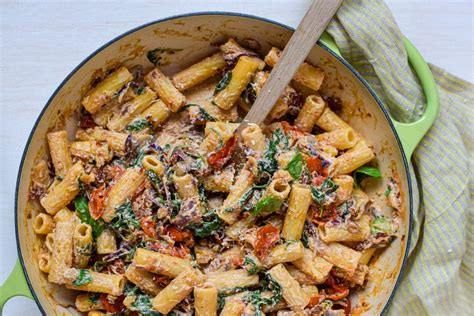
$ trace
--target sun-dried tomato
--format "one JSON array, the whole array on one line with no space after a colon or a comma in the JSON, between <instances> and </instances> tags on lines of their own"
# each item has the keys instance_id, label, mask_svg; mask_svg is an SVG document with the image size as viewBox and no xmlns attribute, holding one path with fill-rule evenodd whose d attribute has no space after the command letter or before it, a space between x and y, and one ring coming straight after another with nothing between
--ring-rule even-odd
<instances>
[{"instance_id":1,"label":"sun-dried tomato","mask_svg":"<svg viewBox=\"0 0 474 316\"><path fill-rule=\"evenodd\" d=\"M278 241L280 237L278 228L270 224L267 224L257 230L257 234L256 238L255 247L256 256L261 260L262 260L266 257L273 246Z\"/></svg>"},{"instance_id":2,"label":"sun-dried tomato","mask_svg":"<svg viewBox=\"0 0 474 316\"><path fill-rule=\"evenodd\" d=\"M104 211L105 207L105 202L107 195L108 191L106 189L105 185L103 185L98 188L93 191L92 191L90 199L88 204L91 217L95 220L98 220L102 215Z\"/></svg>"},{"instance_id":3,"label":"sun-dried tomato","mask_svg":"<svg viewBox=\"0 0 474 316\"><path fill-rule=\"evenodd\" d=\"M212 166L217 167L215 168L221 169L225 164L231 157L231 155L235 147L237 142L237 138L235 134L224 144L222 148L215 152L211 154L208 158L208 163Z\"/></svg>"}]
</instances>

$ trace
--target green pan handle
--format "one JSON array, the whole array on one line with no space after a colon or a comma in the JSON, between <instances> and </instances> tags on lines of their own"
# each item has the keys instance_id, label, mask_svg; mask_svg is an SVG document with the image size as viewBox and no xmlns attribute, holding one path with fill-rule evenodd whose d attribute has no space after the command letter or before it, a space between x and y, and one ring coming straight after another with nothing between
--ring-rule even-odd
<instances>
[{"instance_id":1,"label":"green pan handle","mask_svg":"<svg viewBox=\"0 0 474 316\"><path fill-rule=\"evenodd\" d=\"M403 147L407 160L409 160L418 144L433 124L437 116L439 109L439 102L438 93L435 80L429 67L424 59L419 52L408 39L404 37L404 44L407 52L408 60L419 80L423 89L426 101L426 108L424 113L418 121L411 123L402 123L391 118ZM325 32L320 39L323 44L342 57L340 51L331 36Z\"/></svg>"},{"instance_id":2,"label":"green pan handle","mask_svg":"<svg viewBox=\"0 0 474 316\"><path fill-rule=\"evenodd\" d=\"M17 296L24 296L33 299L33 295L31 293L26 280L19 260L18 258L13 270L7 279L0 288L0 316L2 313L2 311L5 304L10 298Z\"/></svg>"}]
</instances>

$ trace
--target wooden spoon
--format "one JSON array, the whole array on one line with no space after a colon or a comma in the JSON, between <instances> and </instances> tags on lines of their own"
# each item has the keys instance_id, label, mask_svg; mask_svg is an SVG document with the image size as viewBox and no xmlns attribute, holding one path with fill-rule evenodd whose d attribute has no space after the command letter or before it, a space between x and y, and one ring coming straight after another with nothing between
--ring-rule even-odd
<instances>
[{"instance_id":1,"label":"wooden spoon","mask_svg":"<svg viewBox=\"0 0 474 316\"><path fill-rule=\"evenodd\" d=\"M291 80L299 67L303 62L318 39L342 3L342 0L313 0L310 7L284 49L282 54L277 63L271 72L256 100L237 130L238 134L249 124L259 124L263 122L284 90Z\"/></svg>"}]
</instances>

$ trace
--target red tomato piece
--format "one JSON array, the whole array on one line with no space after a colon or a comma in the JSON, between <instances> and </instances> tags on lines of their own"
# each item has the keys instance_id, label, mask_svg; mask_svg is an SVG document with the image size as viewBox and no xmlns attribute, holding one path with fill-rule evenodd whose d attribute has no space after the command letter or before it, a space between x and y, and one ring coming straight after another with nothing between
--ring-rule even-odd
<instances>
[{"instance_id":1,"label":"red tomato piece","mask_svg":"<svg viewBox=\"0 0 474 316\"><path fill-rule=\"evenodd\" d=\"M333 220L337 217L337 213L334 205L330 205L329 207L321 209L315 206L311 206L311 210L313 213L313 220L312 218L313 223L317 224L318 225L324 225L328 222L332 221Z\"/></svg>"},{"instance_id":2,"label":"red tomato piece","mask_svg":"<svg viewBox=\"0 0 474 316\"><path fill-rule=\"evenodd\" d=\"M98 220L102 215L104 211L105 206L105 202L107 195L108 191L106 190L105 185L103 185L91 192L91 196L88 204L91 217L95 220Z\"/></svg>"},{"instance_id":3,"label":"red tomato piece","mask_svg":"<svg viewBox=\"0 0 474 316\"><path fill-rule=\"evenodd\" d=\"M322 161L320 158L313 156L303 155L305 159L307 167L310 172L310 173L315 172L321 173L323 172Z\"/></svg>"},{"instance_id":4,"label":"red tomato piece","mask_svg":"<svg viewBox=\"0 0 474 316\"><path fill-rule=\"evenodd\" d=\"M231 154L235 147L237 142L237 138L235 134L224 144L222 148L215 152L211 154L208 158L208 162L210 165L215 167L219 169L223 167L226 162L231 158Z\"/></svg>"},{"instance_id":5,"label":"red tomato piece","mask_svg":"<svg viewBox=\"0 0 474 316\"><path fill-rule=\"evenodd\" d=\"M283 128L285 134L289 134L289 133L296 137L296 138L304 136L304 132L299 129L296 127L291 125L287 122L286 121L282 121L281 124Z\"/></svg>"},{"instance_id":6,"label":"red tomato piece","mask_svg":"<svg viewBox=\"0 0 474 316\"><path fill-rule=\"evenodd\" d=\"M322 185L322 184L326 178L325 176L324 176L319 175L315 176L312 180L313 185L318 186L318 187Z\"/></svg>"},{"instance_id":7,"label":"red tomato piece","mask_svg":"<svg viewBox=\"0 0 474 316\"><path fill-rule=\"evenodd\" d=\"M100 297L101 300L105 310L109 313L116 313L124 311L125 308L123 304L123 301L125 297L126 296L122 295L116 298L116 299L113 303L108 300L107 295L108 294L101 294Z\"/></svg>"},{"instance_id":8,"label":"red tomato piece","mask_svg":"<svg viewBox=\"0 0 474 316\"><path fill-rule=\"evenodd\" d=\"M326 281L326 284L330 286L334 293L333 293L326 295L326 298L335 301L341 300L348 296L349 294L349 287L338 279L330 275Z\"/></svg>"},{"instance_id":9,"label":"red tomato piece","mask_svg":"<svg viewBox=\"0 0 474 316\"><path fill-rule=\"evenodd\" d=\"M183 245L178 246L180 247L175 246L171 246L167 244L163 243L153 243L148 245L148 248L154 251L172 256L183 258L186 258L189 254L190 252L188 248Z\"/></svg>"},{"instance_id":10,"label":"red tomato piece","mask_svg":"<svg viewBox=\"0 0 474 316\"><path fill-rule=\"evenodd\" d=\"M145 216L141 218L140 219L140 225L142 229L147 236L152 238L156 238L157 236L156 228L157 224L153 219L153 217L149 215L150 216Z\"/></svg>"},{"instance_id":11,"label":"red tomato piece","mask_svg":"<svg viewBox=\"0 0 474 316\"><path fill-rule=\"evenodd\" d=\"M182 230L184 231L179 230L174 226L169 225L171 226L167 226L164 228L164 232L168 235L176 242L181 242L186 241L193 238L191 237L193 237L191 232L187 230Z\"/></svg>"},{"instance_id":12,"label":"red tomato piece","mask_svg":"<svg viewBox=\"0 0 474 316\"><path fill-rule=\"evenodd\" d=\"M309 301L308 306L311 307L316 305L319 304L321 296L319 295L314 295L316 296L311 296Z\"/></svg>"},{"instance_id":13,"label":"red tomato piece","mask_svg":"<svg viewBox=\"0 0 474 316\"><path fill-rule=\"evenodd\" d=\"M273 246L280 238L278 228L270 224L268 224L257 230L257 236L255 244L255 249L256 255L261 261L266 257Z\"/></svg>"}]
</instances>

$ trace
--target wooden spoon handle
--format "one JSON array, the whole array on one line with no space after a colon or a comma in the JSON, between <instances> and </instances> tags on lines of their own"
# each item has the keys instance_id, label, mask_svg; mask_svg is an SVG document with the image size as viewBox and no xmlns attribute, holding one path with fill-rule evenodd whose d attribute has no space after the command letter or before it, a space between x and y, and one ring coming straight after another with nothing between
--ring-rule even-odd
<instances>
[{"instance_id":1,"label":"wooden spoon handle","mask_svg":"<svg viewBox=\"0 0 474 316\"><path fill-rule=\"evenodd\" d=\"M342 0L314 0L294 33L284 49L282 54L277 63L271 72L254 104L244 119L243 123L239 128L239 132L245 126L251 123L259 125L266 117L286 87L293 77L299 67L305 59L314 45L341 4Z\"/></svg>"}]
</instances>

